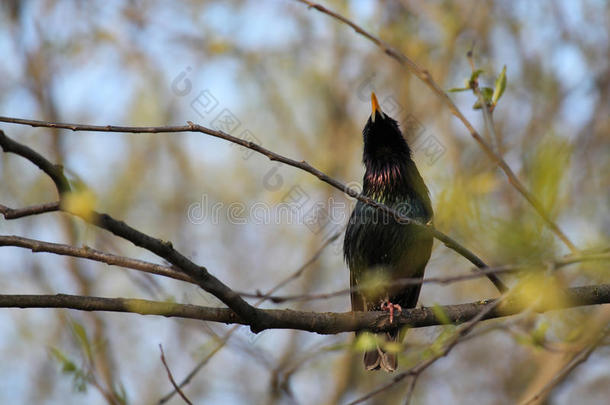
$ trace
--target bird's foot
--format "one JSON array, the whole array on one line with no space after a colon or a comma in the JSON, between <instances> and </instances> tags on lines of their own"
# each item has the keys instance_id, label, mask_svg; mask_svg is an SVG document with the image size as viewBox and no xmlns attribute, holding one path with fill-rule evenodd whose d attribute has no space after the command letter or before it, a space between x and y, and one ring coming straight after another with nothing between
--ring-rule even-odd
<instances>
[{"instance_id":1,"label":"bird's foot","mask_svg":"<svg viewBox=\"0 0 610 405\"><path fill-rule=\"evenodd\" d=\"M391 302L383 302L381 306L381 310L385 311L389 311L390 321L390 323L393 323L394 313L395 309L398 313L402 313L402 309L400 305L396 304L392 304Z\"/></svg>"}]
</instances>

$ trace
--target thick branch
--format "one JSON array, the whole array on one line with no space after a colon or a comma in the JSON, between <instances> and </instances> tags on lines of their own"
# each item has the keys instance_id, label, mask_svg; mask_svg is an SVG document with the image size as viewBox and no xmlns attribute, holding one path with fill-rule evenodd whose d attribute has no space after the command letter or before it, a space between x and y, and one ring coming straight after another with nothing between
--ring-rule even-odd
<instances>
[{"instance_id":1,"label":"thick branch","mask_svg":"<svg viewBox=\"0 0 610 405\"><path fill-rule=\"evenodd\" d=\"M543 219L549 227L573 253L577 253L578 249L551 218L537 198L521 183L505 160L484 140L478 132L466 118L444 90L439 86L428 71L403 54L380 39L371 34L347 18L319 4L308 0L297 0L353 28L356 32L369 40L413 74L431 89L447 106L453 115L461 121L471 135L490 158L505 174L512 185L532 206Z\"/></svg>"},{"instance_id":2,"label":"thick branch","mask_svg":"<svg viewBox=\"0 0 610 405\"><path fill-rule=\"evenodd\" d=\"M109 125L105 126L64 123L57 123L0 116L0 122L5 122L24 125L29 125L33 127L42 127L68 129L74 131L114 132L135 133L164 133L187 132L199 132L229 141L257 152L267 157L271 160L280 162L307 172L350 196L390 214L399 221L412 224L426 230L448 247L466 258L478 268L484 268L488 267L483 261L472 252L447 235L439 231L431 224L424 224L406 216L387 206L359 193L355 190L332 178L305 161L298 161L281 155L250 141L238 138L223 132L204 127L190 122L185 126L143 127L115 126ZM494 273L487 276L500 292L504 292L509 289ZM7 140L15 144L0 130L0 147Z\"/></svg>"},{"instance_id":3,"label":"thick branch","mask_svg":"<svg viewBox=\"0 0 610 405\"><path fill-rule=\"evenodd\" d=\"M205 267L197 265L173 248L172 244L149 236L131 227L124 222L114 219L108 214L93 212L90 217L81 216L82 219L91 223L131 242L135 245L148 250L169 261L197 283L202 288L215 296L247 321L252 329L256 331L258 322L259 310L248 303L227 286L214 276L209 273ZM35 164L48 175L55 183L60 196L70 191L70 185L64 174L62 166L54 165L41 155L27 146L22 145L9 138L0 129L0 147L6 152L11 152L23 157Z\"/></svg>"},{"instance_id":4,"label":"thick branch","mask_svg":"<svg viewBox=\"0 0 610 405\"><path fill-rule=\"evenodd\" d=\"M145 315L156 315L185 318L224 323L249 324L228 308L218 308L135 299L91 297L59 294L57 295L0 295L0 307L15 308L65 308L88 311L130 312ZM302 311L266 309L258 311L265 314L260 319L257 332L268 329L290 329L306 331L322 334L333 334L367 329L374 332L379 332L405 325L415 328L442 324L436 316L438 309L426 308L403 309L402 314L394 317L394 323L390 325L387 313L379 312L318 313ZM572 288L566 291L564 303L559 306L536 306L531 310L539 312L572 307L605 304L610 303L610 284ZM487 306L493 304L493 299L471 303L439 307L452 323L464 323L476 317ZM525 309L517 302L507 299L505 303L486 314L485 319L504 317L516 314Z\"/></svg>"}]
</instances>

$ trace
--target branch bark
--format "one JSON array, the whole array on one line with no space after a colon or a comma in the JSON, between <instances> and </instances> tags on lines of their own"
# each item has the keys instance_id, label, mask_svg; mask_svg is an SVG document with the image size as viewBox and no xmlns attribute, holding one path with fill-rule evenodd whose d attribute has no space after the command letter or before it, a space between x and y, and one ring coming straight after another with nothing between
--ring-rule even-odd
<instances>
[{"instance_id":1,"label":"branch bark","mask_svg":"<svg viewBox=\"0 0 610 405\"><path fill-rule=\"evenodd\" d=\"M416 328L443 324L436 316L440 308L449 321L456 324L468 322L478 315L489 305L495 304L495 300L484 300L465 304L441 306L434 309L426 307L403 310L401 314L394 317L394 322L390 325L388 313L384 312L319 313L284 309L272 309L258 310L265 315L260 317L257 332L269 329L291 329L326 334L334 334L362 330L381 332L401 326ZM240 317L231 309L210 307L136 299L118 298L107 298L59 294L55 295L0 295L0 307L11 308L64 308L88 311L103 311L132 313L194 319L229 324L249 325L248 321ZM597 305L610 303L610 284L570 288L565 291L566 300L562 300L563 304L552 306L538 305L530 309L539 312L582 306ZM499 318L517 314L527 309L509 297L498 307L486 313L484 319Z\"/></svg>"},{"instance_id":2,"label":"branch bark","mask_svg":"<svg viewBox=\"0 0 610 405\"><path fill-rule=\"evenodd\" d=\"M197 284L193 279L176 267L163 265L111 254L94 249L86 246L81 248L68 245L41 241L13 235L0 235L0 246L14 246L29 249L33 252L43 252L87 259L100 262L107 264L136 270Z\"/></svg>"},{"instance_id":3,"label":"branch bark","mask_svg":"<svg viewBox=\"0 0 610 405\"><path fill-rule=\"evenodd\" d=\"M21 208L16 209L12 209L3 205L0 205L0 212L6 220L16 219L28 216L41 214L60 210L60 201L47 203Z\"/></svg>"}]
</instances>

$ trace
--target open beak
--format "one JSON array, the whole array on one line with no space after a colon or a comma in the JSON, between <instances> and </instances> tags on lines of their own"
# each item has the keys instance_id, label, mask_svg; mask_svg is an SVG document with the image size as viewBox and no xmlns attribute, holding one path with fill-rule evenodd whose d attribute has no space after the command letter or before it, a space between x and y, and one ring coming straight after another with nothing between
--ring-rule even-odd
<instances>
[{"instance_id":1,"label":"open beak","mask_svg":"<svg viewBox=\"0 0 610 405\"><path fill-rule=\"evenodd\" d=\"M378 102L377 98L374 92L372 92L371 95L371 100L372 108L371 119L373 123L375 122L375 118L377 111L381 116L383 118L385 118L384 114L381 109Z\"/></svg>"}]
</instances>

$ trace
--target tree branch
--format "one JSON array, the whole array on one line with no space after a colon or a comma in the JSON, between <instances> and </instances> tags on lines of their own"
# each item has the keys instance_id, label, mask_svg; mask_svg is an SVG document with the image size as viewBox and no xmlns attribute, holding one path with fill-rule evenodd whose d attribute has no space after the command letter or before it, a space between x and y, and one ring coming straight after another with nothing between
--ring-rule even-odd
<instances>
[{"instance_id":1,"label":"tree branch","mask_svg":"<svg viewBox=\"0 0 610 405\"><path fill-rule=\"evenodd\" d=\"M446 92L439 86L428 71L403 54L380 39L371 34L347 18L319 4L306 0L296 0L353 28L356 32L369 40L413 74L431 89L449 109L453 115L459 119L471 135L493 162L503 171L514 188L524 197L543 219L549 227L573 253L577 253L578 249L551 218L537 198L521 183L505 160L486 142L453 102Z\"/></svg>"},{"instance_id":2,"label":"tree branch","mask_svg":"<svg viewBox=\"0 0 610 405\"><path fill-rule=\"evenodd\" d=\"M44 213L58 211L60 208L60 201L52 202L16 209L12 209L0 204L0 214L2 214L6 220L16 219L28 216L42 214Z\"/></svg>"},{"instance_id":3,"label":"tree branch","mask_svg":"<svg viewBox=\"0 0 610 405\"><path fill-rule=\"evenodd\" d=\"M342 229L328 238L314 253L310 258L295 271L266 292L265 295L255 302L254 306L257 307L265 301L270 298L273 293L292 281L300 277L309 266L318 260L324 250L342 234ZM201 359L182 381L179 385L181 389L188 384L195 376L209 361L213 357L223 348L238 327L236 324L220 338L218 344L208 355ZM165 395L159 400L158 404L163 404L170 400L177 390L174 390Z\"/></svg>"},{"instance_id":4,"label":"tree branch","mask_svg":"<svg viewBox=\"0 0 610 405\"><path fill-rule=\"evenodd\" d=\"M473 319L487 306L496 301L485 300L465 304L441 306L434 309L426 307L422 308L404 309L401 314L394 316L394 322L390 325L388 313L381 311L367 312L321 313L283 309L260 309L261 315L257 332L268 329L291 329L326 334L334 334L362 330L381 332L400 326L408 326L415 328L444 324L436 317L439 308L452 323L463 323ZM58 294L56 295L0 295L0 307L13 308L66 308L87 311L102 311L136 313L143 315L155 315L194 319L230 324L250 324L230 309L199 306L137 299L117 298L106 298ZM528 309L538 312L582 306L605 304L610 303L610 284L570 288L565 291L565 303L552 306L540 304ZM486 313L483 319L498 318L518 314L524 310L523 305L509 297L501 306Z\"/></svg>"},{"instance_id":5,"label":"tree branch","mask_svg":"<svg viewBox=\"0 0 610 405\"><path fill-rule=\"evenodd\" d=\"M43 252L82 258L135 270L197 284L197 282L174 266L168 266L111 254L85 246L80 248L64 244L53 243L11 235L0 235L0 246L11 246L29 249L33 252ZM482 269L474 273L458 274L454 276L419 278L404 278L393 280L390 284L394 285L407 286L425 284L440 284L445 285L457 282L466 281L488 276L490 274L510 274L525 270L531 271L535 267L557 269L571 264L588 261L599 261L610 260L610 253L597 253L575 255L568 255L556 260L536 264L520 265L507 265ZM341 289L333 292L289 295L281 296L271 294L301 275L304 270L313 262L318 259L323 250L338 237L340 233L336 233L325 241L315 254L292 274L265 293L258 291L253 293L249 292L236 291L237 294L244 298L255 298L260 299L254 304L255 308L264 301L269 300L276 304L292 301L306 301L331 298L346 295L354 291L359 291L370 287L365 285L357 287ZM380 283L377 287L388 286L384 283Z\"/></svg>"},{"instance_id":6,"label":"tree branch","mask_svg":"<svg viewBox=\"0 0 610 405\"><path fill-rule=\"evenodd\" d=\"M171 371L166 361L163 349L161 344L159 344L159 348L161 353L161 360L166 371L169 379L171 383L174 388L178 393L183 400L189 405L192 405L192 403L188 398L177 385L174 379Z\"/></svg>"},{"instance_id":7,"label":"tree branch","mask_svg":"<svg viewBox=\"0 0 610 405\"><path fill-rule=\"evenodd\" d=\"M527 400L521 403L521 405L529 405L537 403L542 398L550 392L553 388L559 384L573 371L581 364L587 361L589 357L598 346L599 341L584 348L580 351L561 369L557 375L556 375L535 394ZM600 333L601 337L606 336Z\"/></svg>"},{"instance_id":8,"label":"tree branch","mask_svg":"<svg viewBox=\"0 0 610 405\"><path fill-rule=\"evenodd\" d=\"M247 320L253 331L257 331L257 326L260 314L258 309L252 306L217 278L208 272L205 267L197 265L173 248L171 242L163 241L147 235L131 227L124 222L114 219L109 214L92 212L90 216L79 216L84 220L109 231L115 235L127 240L138 246L148 250L165 259L174 265L195 281L202 288L216 297L237 313L242 319ZM63 168L58 165L54 165L41 155L27 146L22 145L9 138L0 129L0 147L6 152L11 152L23 157L35 164L53 180L61 197L71 190L69 182L63 173Z\"/></svg>"},{"instance_id":9,"label":"tree branch","mask_svg":"<svg viewBox=\"0 0 610 405\"><path fill-rule=\"evenodd\" d=\"M14 246L29 249L33 252L45 252L74 257L84 258L95 261L154 274L192 283L197 284L193 279L176 267L163 265L111 254L100 251L86 246L81 248L74 247L69 245L46 242L12 235L0 235L0 246Z\"/></svg>"},{"instance_id":10,"label":"tree branch","mask_svg":"<svg viewBox=\"0 0 610 405\"><path fill-rule=\"evenodd\" d=\"M477 324L493 313L496 308L506 300L506 294L496 300L487 303L477 311L475 315L458 329L454 331L452 335L439 351L438 350L430 357L413 367L394 376L390 382L349 403L349 405L354 405L362 402L388 389L409 376L417 377L426 369L440 358L446 356L461 340L465 336L472 331Z\"/></svg>"},{"instance_id":11,"label":"tree branch","mask_svg":"<svg viewBox=\"0 0 610 405\"><path fill-rule=\"evenodd\" d=\"M59 194L70 191L71 189L69 182L63 173L63 167L60 165L55 165L53 164L37 152L25 145L19 143L6 136L2 130L0 130L0 145L5 153L13 153L25 158L34 164L51 178L55 184Z\"/></svg>"},{"instance_id":12,"label":"tree branch","mask_svg":"<svg viewBox=\"0 0 610 405\"><path fill-rule=\"evenodd\" d=\"M330 177L305 161L299 161L280 155L253 142L238 138L220 131L215 130L190 122L185 126L143 127L115 126L110 125L104 126L67 123L57 123L0 116L0 122L5 122L30 126L67 129L74 131L114 132L135 133L164 133L187 132L199 132L229 141L257 152L267 157L272 161L277 161L302 170L315 176L322 181L332 186L350 196L390 214L398 221L415 225L423 229L445 244L449 248L466 258L478 268L484 268L488 267L483 261L472 252L447 235L439 231L431 224L425 224L404 215L391 208L357 192L357 191ZM489 274L488 278L501 293L508 290L507 286L494 274ZM0 130L0 147L8 140L13 144L17 143L8 138ZM61 168L51 167L46 167L50 172L43 169L48 174L52 173L57 177L57 171L61 172ZM21 155L27 158L29 155ZM4 151L14 151L9 149Z\"/></svg>"}]
</instances>

